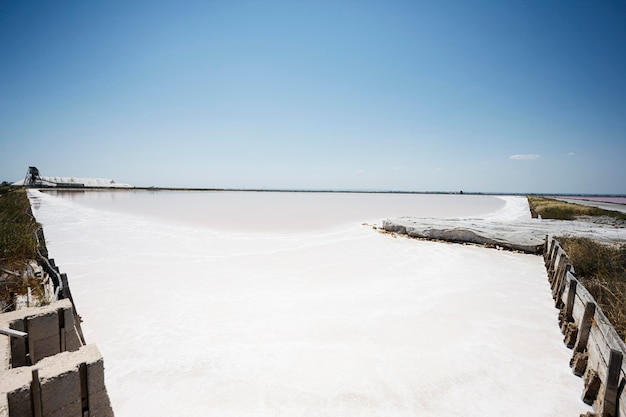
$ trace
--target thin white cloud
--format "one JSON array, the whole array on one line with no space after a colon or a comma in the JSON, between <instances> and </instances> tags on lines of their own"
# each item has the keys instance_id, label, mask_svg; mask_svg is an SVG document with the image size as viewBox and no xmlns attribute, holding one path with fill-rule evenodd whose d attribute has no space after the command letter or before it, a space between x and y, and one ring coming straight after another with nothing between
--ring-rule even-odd
<instances>
[{"instance_id":1,"label":"thin white cloud","mask_svg":"<svg viewBox=\"0 0 626 417\"><path fill-rule=\"evenodd\" d=\"M541 155L537 154L515 154L510 156L509 155L509 159L516 160L521 160L532 161L541 158Z\"/></svg>"}]
</instances>

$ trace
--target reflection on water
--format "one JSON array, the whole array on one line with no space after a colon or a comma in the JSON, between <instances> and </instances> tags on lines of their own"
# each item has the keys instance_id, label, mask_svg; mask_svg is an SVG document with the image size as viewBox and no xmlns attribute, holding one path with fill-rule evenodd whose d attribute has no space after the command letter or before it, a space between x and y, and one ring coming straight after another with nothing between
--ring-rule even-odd
<instances>
[{"instance_id":1,"label":"reflection on water","mask_svg":"<svg viewBox=\"0 0 626 417\"><path fill-rule=\"evenodd\" d=\"M494 212L504 207L506 201L494 196L459 195L360 193L288 192L201 191L97 190L71 190L55 191L48 192L88 207L160 219L185 225L209 227L213 229L243 231L295 231L325 229L356 222L374 222L386 218L406 216L427 217L476 217Z\"/></svg>"},{"instance_id":2,"label":"reflection on water","mask_svg":"<svg viewBox=\"0 0 626 417\"><path fill-rule=\"evenodd\" d=\"M61 189L57 190L53 189L42 189L41 192L71 200L90 200L101 201L114 200L121 197L122 193L106 190L96 190L74 189Z\"/></svg>"}]
</instances>

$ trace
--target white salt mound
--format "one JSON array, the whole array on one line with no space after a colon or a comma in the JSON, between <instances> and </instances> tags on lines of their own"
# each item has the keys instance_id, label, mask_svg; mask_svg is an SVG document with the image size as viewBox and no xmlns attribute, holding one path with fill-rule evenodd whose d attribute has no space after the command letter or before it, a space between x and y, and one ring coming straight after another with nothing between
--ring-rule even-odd
<instances>
[{"instance_id":1,"label":"white salt mound","mask_svg":"<svg viewBox=\"0 0 626 417\"><path fill-rule=\"evenodd\" d=\"M55 186L55 184L61 184L82 185L86 187L116 188L129 188L133 186L123 183L118 183L112 179L100 178L90 178L68 177L56 177L42 176L41 178L44 182L44 184L51 186ZM15 185L23 185L25 181L21 180L12 184Z\"/></svg>"}]
</instances>

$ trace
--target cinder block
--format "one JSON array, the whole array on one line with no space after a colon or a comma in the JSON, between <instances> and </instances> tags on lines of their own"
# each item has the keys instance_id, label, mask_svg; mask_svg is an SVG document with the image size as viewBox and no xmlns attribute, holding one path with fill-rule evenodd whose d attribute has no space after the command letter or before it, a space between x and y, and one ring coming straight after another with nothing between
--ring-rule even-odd
<instances>
[{"instance_id":1,"label":"cinder block","mask_svg":"<svg viewBox=\"0 0 626 417\"><path fill-rule=\"evenodd\" d=\"M33 364L46 357L60 353L60 341L58 325L58 316L55 310L46 314L33 317L28 319L29 344L31 351L30 353Z\"/></svg>"},{"instance_id":2,"label":"cinder block","mask_svg":"<svg viewBox=\"0 0 626 417\"><path fill-rule=\"evenodd\" d=\"M104 382L104 365L101 356L100 359L96 361L87 364L88 388L89 407L90 417L113 417L113 411L111 407L110 400Z\"/></svg>"},{"instance_id":3,"label":"cinder block","mask_svg":"<svg viewBox=\"0 0 626 417\"><path fill-rule=\"evenodd\" d=\"M6 393L7 397L8 406L9 412L9 417L16 417L20 416L29 417L33 415L32 407L31 403L30 386L25 386Z\"/></svg>"},{"instance_id":4,"label":"cinder block","mask_svg":"<svg viewBox=\"0 0 626 417\"><path fill-rule=\"evenodd\" d=\"M63 300L44 307L30 308L4 314L6 318L7 327L29 333L28 339L11 338L11 368L32 365L26 359L26 352L29 351L33 365L45 357L52 356L62 351L61 340L63 334L65 338L65 351L77 351L83 346L75 325L74 311L69 300ZM60 323L65 326L61 329ZM27 326L23 323L27 321Z\"/></svg>"},{"instance_id":5,"label":"cinder block","mask_svg":"<svg viewBox=\"0 0 626 417\"><path fill-rule=\"evenodd\" d=\"M0 401L0 415L13 417L20 416L25 416L29 417L32 415L30 389L31 391L32 372L30 367L22 367L15 369L11 369L0 372L0 397L4 397Z\"/></svg>"},{"instance_id":6,"label":"cinder block","mask_svg":"<svg viewBox=\"0 0 626 417\"><path fill-rule=\"evenodd\" d=\"M80 389L80 379L77 369L47 378L41 380L42 405L43 417L63 417L82 416Z\"/></svg>"},{"instance_id":7,"label":"cinder block","mask_svg":"<svg viewBox=\"0 0 626 417\"><path fill-rule=\"evenodd\" d=\"M13 368L30 365L27 360L26 356L27 350L27 338L10 338L11 361L11 367ZM9 323L9 328L16 330L22 331L26 331L23 319L15 320Z\"/></svg>"},{"instance_id":8,"label":"cinder block","mask_svg":"<svg viewBox=\"0 0 626 417\"><path fill-rule=\"evenodd\" d=\"M74 316L72 308L66 308L63 311L65 322L66 351L77 351L82 345L80 338L76 330Z\"/></svg>"}]
</instances>

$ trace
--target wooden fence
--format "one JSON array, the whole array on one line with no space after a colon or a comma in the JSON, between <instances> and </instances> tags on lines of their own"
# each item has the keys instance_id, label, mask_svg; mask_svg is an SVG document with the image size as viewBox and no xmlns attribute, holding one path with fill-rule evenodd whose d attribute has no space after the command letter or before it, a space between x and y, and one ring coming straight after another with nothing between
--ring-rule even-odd
<instances>
[{"instance_id":1,"label":"wooden fence","mask_svg":"<svg viewBox=\"0 0 626 417\"><path fill-rule=\"evenodd\" d=\"M559 242L546 236L544 251L544 258L556 308L560 310L559 321L564 337L564 342L573 352L570 364L575 374L584 378L584 387L582 398L585 403L592 405L598 414L603 417L626 417L626 394L623 389L626 384L626 365L623 360L626 353L626 346L587 289L577 280L574 268Z\"/></svg>"}]
</instances>

